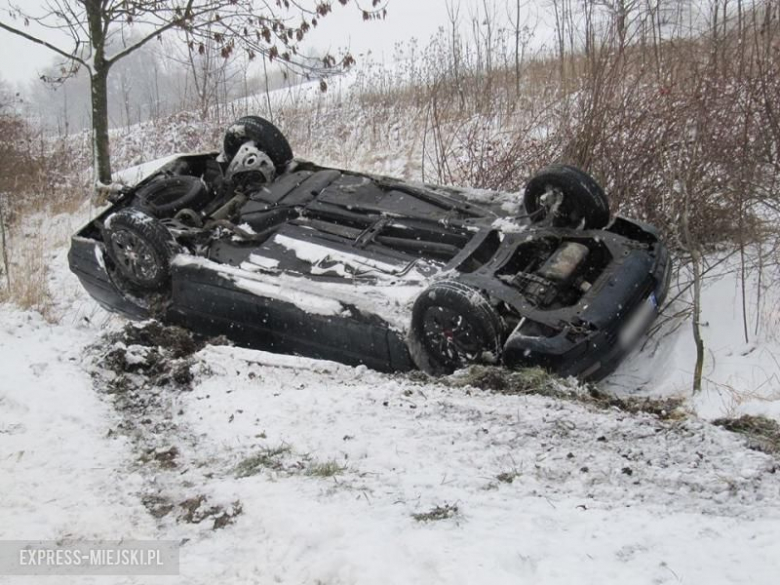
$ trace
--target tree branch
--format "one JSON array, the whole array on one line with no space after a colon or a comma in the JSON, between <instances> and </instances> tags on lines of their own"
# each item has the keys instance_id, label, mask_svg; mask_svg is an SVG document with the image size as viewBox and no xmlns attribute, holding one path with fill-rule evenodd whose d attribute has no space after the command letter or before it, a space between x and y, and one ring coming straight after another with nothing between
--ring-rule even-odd
<instances>
[{"instance_id":1,"label":"tree branch","mask_svg":"<svg viewBox=\"0 0 780 585\"><path fill-rule=\"evenodd\" d=\"M77 62L84 66L90 68L84 60L72 53L69 53L49 43L29 34L8 25L1 21L0 22L0 28L1 28L11 33L26 39L34 43L41 45L66 58Z\"/></svg>"},{"instance_id":2,"label":"tree branch","mask_svg":"<svg viewBox=\"0 0 780 585\"><path fill-rule=\"evenodd\" d=\"M193 6L194 0L189 0L183 12L181 19L175 19L168 22L134 44L121 51L110 58L106 59L107 66L110 67L116 62L140 48L152 39L157 37L166 31L176 26L185 20L188 16Z\"/></svg>"}]
</instances>

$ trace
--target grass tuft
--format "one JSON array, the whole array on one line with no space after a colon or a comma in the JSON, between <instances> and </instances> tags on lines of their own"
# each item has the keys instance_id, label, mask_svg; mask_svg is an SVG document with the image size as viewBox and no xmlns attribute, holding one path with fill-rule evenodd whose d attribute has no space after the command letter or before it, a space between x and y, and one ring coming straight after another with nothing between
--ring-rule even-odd
<instances>
[{"instance_id":1,"label":"grass tuft","mask_svg":"<svg viewBox=\"0 0 780 585\"><path fill-rule=\"evenodd\" d=\"M496 480L503 483L512 484L515 479L522 475L517 471L508 471L506 472L502 472L496 475Z\"/></svg>"},{"instance_id":2,"label":"grass tuft","mask_svg":"<svg viewBox=\"0 0 780 585\"><path fill-rule=\"evenodd\" d=\"M326 478L333 477L342 473L346 470L346 466L341 465L334 459L322 462L311 462L306 471L306 475L310 476Z\"/></svg>"},{"instance_id":3,"label":"grass tuft","mask_svg":"<svg viewBox=\"0 0 780 585\"><path fill-rule=\"evenodd\" d=\"M559 396L567 390L565 382L557 377L540 368L529 368L513 371L498 367L484 366L472 366L463 374L458 375L454 378L458 386L471 386L501 394L514 395L532 394L550 396Z\"/></svg>"},{"instance_id":4,"label":"grass tuft","mask_svg":"<svg viewBox=\"0 0 780 585\"><path fill-rule=\"evenodd\" d=\"M722 418L714 420L713 424L732 432L738 433L744 436L748 439L748 445L752 449L771 454L776 454L780 453L780 425L777 421L763 416L744 415L737 418Z\"/></svg>"},{"instance_id":5,"label":"grass tuft","mask_svg":"<svg viewBox=\"0 0 780 585\"><path fill-rule=\"evenodd\" d=\"M680 398L652 399L648 398L620 397L609 394L593 386L585 385L569 379L563 379L540 368L529 368L514 370L491 366L473 366L464 372L449 377L449 382L456 387L472 387L496 393L508 395L538 395L572 401L594 406L603 409L616 409L633 414L647 413L662 420L675 420L684 418L686 414L683 408L684 400Z\"/></svg>"},{"instance_id":6,"label":"grass tuft","mask_svg":"<svg viewBox=\"0 0 780 585\"><path fill-rule=\"evenodd\" d=\"M683 420L687 415L684 406L684 398L672 397L659 399L655 398L625 397L620 397L609 394L594 387L589 387L590 402L602 408L608 409L613 408L633 414L643 413L652 415L662 420Z\"/></svg>"},{"instance_id":7,"label":"grass tuft","mask_svg":"<svg viewBox=\"0 0 780 585\"><path fill-rule=\"evenodd\" d=\"M427 512L412 514L413 519L419 522L428 522L445 520L458 515L459 509L457 505L449 504L445 504L441 506L437 505Z\"/></svg>"},{"instance_id":8,"label":"grass tuft","mask_svg":"<svg viewBox=\"0 0 780 585\"><path fill-rule=\"evenodd\" d=\"M283 469L283 460L284 456L291 452L291 448L287 445L281 445L274 447L264 448L241 461L236 467L235 473L238 478L250 477L259 473L265 469L277 471Z\"/></svg>"}]
</instances>

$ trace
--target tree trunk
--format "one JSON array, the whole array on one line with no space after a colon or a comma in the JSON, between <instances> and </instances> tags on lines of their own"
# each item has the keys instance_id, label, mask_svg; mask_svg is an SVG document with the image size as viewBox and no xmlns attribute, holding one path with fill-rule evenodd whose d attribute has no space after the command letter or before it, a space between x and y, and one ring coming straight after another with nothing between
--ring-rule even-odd
<instances>
[{"instance_id":1,"label":"tree trunk","mask_svg":"<svg viewBox=\"0 0 780 585\"><path fill-rule=\"evenodd\" d=\"M2 247L2 256L3 266L6 284L6 291L10 292L11 287L10 266L8 256L5 222L5 216L3 210L3 201L0 195L0 244Z\"/></svg>"},{"instance_id":2,"label":"tree trunk","mask_svg":"<svg viewBox=\"0 0 780 585\"><path fill-rule=\"evenodd\" d=\"M93 50L93 63L90 69L91 91L91 105L93 136L93 153L94 179L96 186L109 185L112 181L111 172L108 127L107 82L108 75L112 62L105 59L105 44L107 27L103 25L106 14L103 10L103 2L99 0L81 0L86 11L90 42Z\"/></svg>"},{"instance_id":3,"label":"tree trunk","mask_svg":"<svg viewBox=\"0 0 780 585\"><path fill-rule=\"evenodd\" d=\"M520 54L520 0L517 0L516 5L516 20L514 24L515 42L515 71L516 95L520 98L521 92L521 77Z\"/></svg>"},{"instance_id":4,"label":"tree trunk","mask_svg":"<svg viewBox=\"0 0 780 585\"><path fill-rule=\"evenodd\" d=\"M91 76L91 100L92 114L95 181L108 186L111 182L111 170L108 128L109 130L107 95L107 84L108 68L98 68L97 64Z\"/></svg>"},{"instance_id":5,"label":"tree trunk","mask_svg":"<svg viewBox=\"0 0 780 585\"><path fill-rule=\"evenodd\" d=\"M684 188L684 204L682 218L682 227L686 245L691 255L693 274L693 303L692 326L696 355L692 385L692 392L695 394L701 392L705 351L704 341L701 332L701 299L702 277L701 270L702 256L698 241L693 238L690 229L690 192L686 183Z\"/></svg>"}]
</instances>

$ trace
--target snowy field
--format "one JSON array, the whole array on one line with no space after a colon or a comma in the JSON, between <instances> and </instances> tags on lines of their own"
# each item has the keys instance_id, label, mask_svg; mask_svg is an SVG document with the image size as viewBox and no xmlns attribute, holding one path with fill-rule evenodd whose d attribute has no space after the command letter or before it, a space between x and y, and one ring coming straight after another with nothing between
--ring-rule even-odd
<instances>
[{"instance_id":1,"label":"snowy field","mask_svg":"<svg viewBox=\"0 0 780 585\"><path fill-rule=\"evenodd\" d=\"M68 273L62 249L50 277L60 323L52 325L36 314L3 306L0 328L0 494L0 539L173 539L182 541L180 577L57 578L58 583L407 583L775 583L780 555L780 476L776 457L749 448L742 437L712 425L704 419L747 412L779 413L770 373L777 347L770 338L745 347L739 343L740 316L728 319L737 302L735 277L723 277L709 287L710 307L728 307L709 328L708 389L667 417L631 413L553 396L506 395L464 385L458 376L440 382L219 345L196 348L127 337L122 320L98 310ZM691 361L686 327L632 357L603 386L623 395L687 396ZM749 393L761 370L766 394ZM41 577L6 577L12 583L41 582ZM562 385L565 393L583 393L573 384Z\"/></svg>"},{"instance_id":2,"label":"snowy field","mask_svg":"<svg viewBox=\"0 0 780 585\"><path fill-rule=\"evenodd\" d=\"M290 583L346 584L359 583L695 583L776 584L780 555L780 460L709 421L720 417L760 413L780 420L780 345L774 334L776 299L767 293L749 314L764 325L744 343L739 279L733 262L725 262L709 279L704 299L707 351L704 392L690 397L693 348L687 320L671 317L681 306L670 306L664 326L601 385L601 389L625 398L682 398L681 406L656 414L598 405L573 381L544 381L541 395L492 391L467 372L437 381L418 375L386 375L362 368L213 344L201 346L186 335L150 325L125 330L126 322L97 308L67 269L65 247L54 247L48 285L55 297L50 322L35 313L0 304L0 539L169 539L181 542L181 575L174 577L0 577L8 583ZM76 215L39 219L52 242L63 241L91 212L86 208Z\"/></svg>"}]
</instances>

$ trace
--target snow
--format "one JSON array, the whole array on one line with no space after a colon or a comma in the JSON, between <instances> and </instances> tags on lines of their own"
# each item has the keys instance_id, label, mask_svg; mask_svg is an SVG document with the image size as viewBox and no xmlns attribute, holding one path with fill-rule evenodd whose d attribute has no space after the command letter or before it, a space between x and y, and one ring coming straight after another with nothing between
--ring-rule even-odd
<instances>
[{"instance_id":1,"label":"snow","mask_svg":"<svg viewBox=\"0 0 780 585\"><path fill-rule=\"evenodd\" d=\"M0 488L3 498L0 539L51 539L73 534L83 538L120 538L126 535L123 528L132 525L139 536L153 534L154 526L132 493L139 487L138 478L118 472L130 454L127 443L120 437L106 438L114 416L109 405L103 402L93 390L90 375L81 365L84 348L94 340L95 328L81 325L52 327L39 316L4 306L0 337L0 366L3 372L0 394L0 439L2 450Z\"/></svg>"},{"instance_id":2,"label":"snow","mask_svg":"<svg viewBox=\"0 0 780 585\"><path fill-rule=\"evenodd\" d=\"M741 280L738 260L732 258L722 262L708 274L703 292L702 332L706 349L703 382L704 390L691 400L698 415L708 418L746 414L763 414L780 419L780 361L780 340L776 333L776 314L778 297L773 274L765 275L759 305L757 293L759 289L756 270L749 270L746 284L748 337L745 342L742 306ZM654 396L687 395L690 391L695 355L691 326L687 316L675 317L675 311L685 308L681 303L665 310L665 325L653 339L644 344L644 350L622 364L604 385L615 392ZM681 278L687 281L689 276L685 272ZM723 259L713 258L713 264Z\"/></svg>"},{"instance_id":3,"label":"snow","mask_svg":"<svg viewBox=\"0 0 780 585\"><path fill-rule=\"evenodd\" d=\"M240 224L237 227L242 230L248 234L252 235L256 235L256 233L254 230L248 223L245 222Z\"/></svg>"},{"instance_id":4,"label":"snow","mask_svg":"<svg viewBox=\"0 0 780 585\"><path fill-rule=\"evenodd\" d=\"M170 385L147 388L135 398L154 400L153 409L120 409L120 397L107 393L106 337L125 325L90 301L69 271L62 241L49 254L54 323L4 303L0 309L0 539L170 539L181 542L181 574L159 582L193 585L215 583L518 583L651 583L774 584L780 555L780 479L777 457L751 449L741 437L708 423L710 418L747 413L780 417L776 292L770 277L759 287L753 266L746 281L749 340L744 341L739 270L734 260L709 273L704 295L704 333L708 351L704 391L691 398L692 345L689 320L673 316L686 307L682 301L664 310L665 324L601 386L622 396L687 396L685 418L668 420L544 396L508 396L463 386L461 375L439 382L408 375L388 375L360 367L210 344L191 357L192 388L181 392ZM340 311L345 303L368 307L381 302L395 305L399 328L420 288L391 282L373 297L360 284L309 290L294 280L258 274L245 278L245 287L277 286L276 293L314 311ZM186 523L174 512L155 519L147 507L151 496L176 505L197 497L236 516L230 525L214 530L210 522ZM236 470L248 457L282 447L277 464L241 478ZM89 209L75 216L48 218L49 235L76 230ZM131 366L140 366L154 353L147 347L115 343ZM458 507L452 517L425 522L413 518L437 507ZM149 463L149 453L164 454L174 446L178 454L173 469ZM147 585L149 577L103 577L100 583ZM208 260L181 255L175 261L213 267ZM337 469L331 477L310 472L320 463ZM58 585L91 582L80 577L59 577Z\"/></svg>"},{"instance_id":5,"label":"snow","mask_svg":"<svg viewBox=\"0 0 780 585\"><path fill-rule=\"evenodd\" d=\"M492 224L493 228L502 232L503 233L517 233L522 231L526 228L515 221L511 219L503 217L499 217L501 218L496 218Z\"/></svg>"},{"instance_id":6,"label":"snow","mask_svg":"<svg viewBox=\"0 0 780 585\"><path fill-rule=\"evenodd\" d=\"M163 157L118 171L113 174L112 178L114 182L127 185L133 185L141 181L155 172L168 163L183 156L187 156L187 153L178 153Z\"/></svg>"},{"instance_id":7,"label":"snow","mask_svg":"<svg viewBox=\"0 0 780 585\"><path fill-rule=\"evenodd\" d=\"M286 582L513 582L522 577L543 582L649 582L655 579L675 581L667 566L687 582L722 578L723 572L736 573L735 556L759 568L780 550L770 537L777 529L778 478L765 472L773 458L745 450L734 437L699 421L665 425L645 417L637 419L614 412L595 413L577 404L553 404L541 397L501 397L443 387L305 359L280 363L277 356L237 348L208 348L199 355L215 371L185 400L183 422L198 439L196 459L210 461L215 468L232 469L246 454L263 445L288 445L292 462L306 454L345 465L344 473L326 480L272 471L236 481L226 476L215 480L213 490L227 500L240 499L248 511L256 506L256 516L231 542L244 542L237 555L256 555L247 539L260 539L262 554L242 576ZM458 504L459 514L451 520L420 525L410 515L445 503ZM762 535L753 551L734 552L740 538ZM511 471L519 474L510 485L495 480L496 474ZM761 582L761 574L747 570L752 580ZM257 535L278 535L271 543ZM635 470L631 476L620 471L628 466Z\"/></svg>"},{"instance_id":8,"label":"snow","mask_svg":"<svg viewBox=\"0 0 780 585\"><path fill-rule=\"evenodd\" d=\"M345 308L337 301L295 290L291 287L286 287L269 283L260 282L235 275L232 279L237 287L258 296L290 303L310 314L328 315L332 316L340 314Z\"/></svg>"},{"instance_id":9,"label":"snow","mask_svg":"<svg viewBox=\"0 0 780 585\"><path fill-rule=\"evenodd\" d=\"M128 207L118 212L110 214L104 222L105 229L110 229L117 217L128 216L132 216L138 223L149 225L156 225L156 219L152 216L138 209Z\"/></svg>"},{"instance_id":10,"label":"snow","mask_svg":"<svg viewBox=\"0 0 780 585\"><path fill-rule=\"evenodd\" d=\"M242 270L255 271L259 267L264 270L274 270L278 268L279 261L275 259L269 258L255 254L251 254L247 260L241 266Z\"/></svg>"},{"instance_id":11,"label":"snow","mask_svg":"<svg viewBox=\"0 0 780 585\"><path fill-rule=\"evenodd\" d=\"M294 285L290 278L284 279L274 276L265 279L258 273L250 273L243 269L238 269L211 261L205 258L181 254L174 258L173 264L183 266L196 266L213 271L232 281L238 287L255 295L294 304L302 310L311 314L326 315L339 315L344 309L341 303L327 297L308 292ZM260 266L265 269L269 267Z\"/></svg>"},{"instance_id":12,"label":"snow","mask_svg":"<svg viewBox=\"0 0 780 585\"><path fill-rule=\"evenodd\" d=\"M774 583L780 544L780 488L774 457L747 449L739 438L697 418L671 423L539 396L504 396L327 362L221 346L208 346L193 357L196 379L191 392L177 393L160 387L163 398L148 427L158 429L149 438L158 454L175 445L180 453L175 470L144 467L132 439L118 432L124 417L90 377L101 368L93 345L100 328L89 324L49 325L34 315L3 307L0 362L4 375L0 415L2 513L0 538L131 538L181 540L181 576L165 578L167 583L253 582L258 583L514 583L527 580L539 583ZM240 502L242 513L224 529L151 517L141 500L152 495L182 501L199 494L214 506ZM234 469L258 449L286 446L281 468L238 478ZM458 506L453 518L420 523L411 516L444 505ZM343 470L333 477L314 477L303 471L312 461L337 463ZM149 583L148 577L104 577L104 583ZM80 578L61 577L57 583L81 583Z\"/></svg>"},{"instance_id":13,"label":"snow","mask_svg":"<svg viewBox=\"0 0 780 585\"><path fill-rule=\"evenodd\" d=\"M291 251L301 260L314 265L319 265L326 262L330 264L327 269L322 268L323 272L334 271L340 276L355 275L369 272L373 277L386 280L396 280L420 281L427 278L419 272L419 264L424 261L418 260L411 264L405 261L393 264L368 257L337 250L332 247L277 234L270 240ZM337 263L337 266L331 266L330 263Z\"/></svg>"},{"instance_id":14,"label":"snow","mask_svg":"<svg viewBox=\"0 0 780 585\"><path fill-rule=\"evenodd\" d=\"M413 302L424 288L424 282L407 282L400 276L374 283L362 284L356 281L352 283L316 282L287 274L268 273L269 266L262 263L258 264L252 257L239 268L217 263L204 258L181 254L172 261L177 265L199 266L217 273L232 281L241 288L251 293L291 303L308 313L322 315L337 315L346 309L346 304L370 314L382 315L391 327L404 333L408 328L410 312ZM249 271L255 266L259 268L257 272Z\"/></svg>"}]
</instances>

